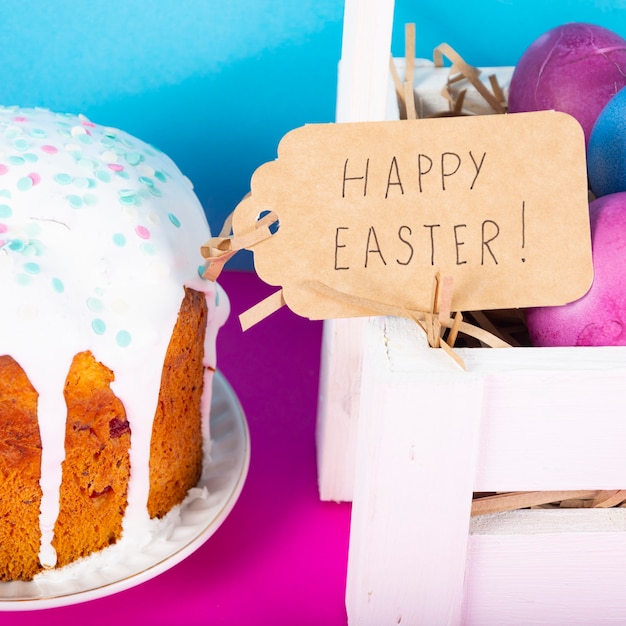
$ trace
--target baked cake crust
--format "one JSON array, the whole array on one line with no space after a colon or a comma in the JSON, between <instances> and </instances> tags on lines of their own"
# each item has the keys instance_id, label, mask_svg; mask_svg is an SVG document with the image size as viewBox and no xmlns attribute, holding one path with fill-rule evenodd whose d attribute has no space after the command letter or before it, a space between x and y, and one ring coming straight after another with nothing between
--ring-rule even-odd
<instances>
[{"instance_id":1,"label":"baked cake crust","mask_svg":"<svg viewBox=\"0 0 626 626\"><path fill-rule=\"evenodd\" d=\"M55 524L52 544L57 554L57 566L62 566L114 543L121 537L123 513L126 507L130 465L128 452L130 445L130 428L123 405L110 388L110 384L114 379L114 373L87 351L75 356L66 380L64 394L67 406L67 417L65 435L65 459L62 464L62 480L59 497L60 505L59 515Z\"/></svg>"},{"instance_id":2,"label":"baked cake crust","mask_svg":"<svg viewBox=\"0 0 626 626\"><path fill-rule=\"evenodd\" d=\"M183 500L188 490L197 483L201 475L203 458L201 401L203 392L204 364L204 338L207 322L207 305L205 295L186 287L185 294L164 362L158 405L153 424L150 452L150 489L147 506L150 517L162 517L174 506Z\"/></svg>"},{"instance_id":3,"label":"baked cake crust","mask_svg":"<svg viewBox=\"0 0 626 626\"><path fill-rule=\"evenodd\" d=\"M40 569L38 558L40 539L41 535L38 522L41 497L40 479L41 445L37 416L37 394L20 365L11 356L2 355L0 361L0 580L30 580Z\"/></svg>"}]
</instances>

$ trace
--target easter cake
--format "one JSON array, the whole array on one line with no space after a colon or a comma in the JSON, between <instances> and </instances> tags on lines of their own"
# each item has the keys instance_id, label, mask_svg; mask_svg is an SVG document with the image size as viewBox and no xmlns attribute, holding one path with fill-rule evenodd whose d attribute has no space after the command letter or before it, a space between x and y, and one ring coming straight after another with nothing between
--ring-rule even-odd
<instances>
[{"instance_id":1,"label":"easter cake","mask_svg":"<svg viewBox=\"0 0 626 626\"><path fill-rule=\"evenodd\" d=\"M0 435L0 580L29 580L44 569L59 567L112 545L123 536L141 536L152 518L160 518L181 501L200 476L207 437L217 332L228 314L228 301L217 285L202 278L198 246L210 236L205 214L189 182L170 159L156 149L122 131L93 124L82 116L57 114L41 109L0 108Z\"/></svg>"}]
</instances>

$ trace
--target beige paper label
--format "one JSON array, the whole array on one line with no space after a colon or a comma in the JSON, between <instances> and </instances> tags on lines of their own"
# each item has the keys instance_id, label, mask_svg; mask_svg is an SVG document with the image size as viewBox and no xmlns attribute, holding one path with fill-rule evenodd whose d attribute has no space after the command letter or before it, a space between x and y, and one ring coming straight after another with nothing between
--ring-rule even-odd
<instances>
[{"instance_id":1,"label":"beige paper label","mask_svg":"<svg viewBox=\"0 0 626 626\"><path fill-rule=\"evenodd\" d=\"M453 279L452 311L480 310L565 304L582 296L590 287L592 275L584 136L578 123L566 114L551 111L530 113L385 122L308 125L288 133L280 143L277 160L263 165L252 176L251 195L238 206L233 217L233 235L249 233L261 215L271 210L279 216L278 230L270 237L252 246L256 271L266 283L282 286L285 302L295 312L312 320L380 314L386 306L405 311L427 311L431 308L433 277L438 272Z\"/></svg>"}]
</instances>

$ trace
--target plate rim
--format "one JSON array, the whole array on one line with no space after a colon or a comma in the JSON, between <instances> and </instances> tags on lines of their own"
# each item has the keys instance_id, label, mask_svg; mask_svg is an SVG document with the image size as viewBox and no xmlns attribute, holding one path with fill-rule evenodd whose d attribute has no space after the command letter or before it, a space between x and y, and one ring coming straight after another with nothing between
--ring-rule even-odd
<instances>
[{"instance_id":1,"label":"plate rim","mask_svg":"<svg viewBox=\"0 0 626 626\"><path fill-rule=\"evenodd\" d=\"M237 431L240 438L241 458L232 474L233 481L228 492L220 503L217 512L187 541L155 562L125 576L86 589L53 595L31 597L0 598L0 612L14 612L39 610L73 605L108 596L133 588L158 576L181 562L202 546L218 529L229 516L240 496L247 478L250 464L250 435L247 420L239 399L224 374L216 369L214 373L211 406L209 419L214 419L216 389L223 394L219 399L227 404L224 413L229 413L233 424L233 430ZM215 442L211 436L210 446L204 461L206 467L210 468ZM12 581L0 582L0 586L18 584L22 585L37 584L36 578L34 581Z\"/></svg>"}]
</instances>

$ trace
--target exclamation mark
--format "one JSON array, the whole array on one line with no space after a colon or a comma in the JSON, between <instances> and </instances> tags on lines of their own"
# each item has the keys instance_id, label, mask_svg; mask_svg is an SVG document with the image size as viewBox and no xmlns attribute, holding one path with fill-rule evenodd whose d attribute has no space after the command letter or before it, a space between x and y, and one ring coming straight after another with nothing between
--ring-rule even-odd
<instances>
[{"instance_id":1,"label":"exclamation mark","mask_svg":"<svg viewBox=\"0 0 626 626\"><path fill-rule=\"evenodd\" d=\"M522 201L521 222L522 226L522 230L521 247L523 251L525 247L525 201ZM522 257L521 259L523 263L524 262L526 261L526 257Z\"/></svg>"}]
</instances>

